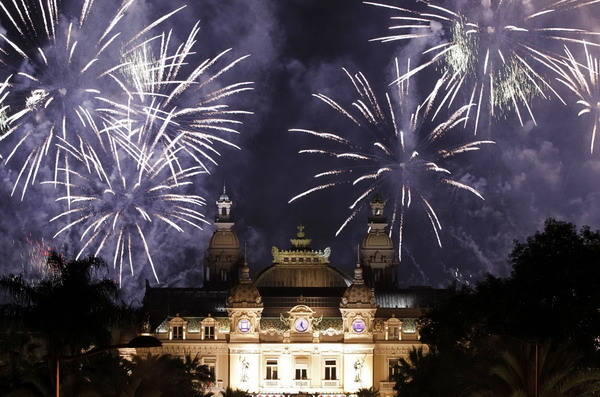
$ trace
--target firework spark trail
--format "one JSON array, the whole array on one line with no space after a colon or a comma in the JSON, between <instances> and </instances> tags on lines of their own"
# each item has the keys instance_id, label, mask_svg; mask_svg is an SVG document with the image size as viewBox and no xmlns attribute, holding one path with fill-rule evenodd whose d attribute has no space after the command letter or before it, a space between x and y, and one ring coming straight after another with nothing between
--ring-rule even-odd
<instances>
[{"instance_id":1,"label":"firework spark trail","mask_svg":"<svg viewBox=\"0 0 600 397\"><path fill-rule=\"evenodd\" d=\"M112 89L109 78L103 78L107 68L114 64L115 55L121 52L123 38L119 27L125 27L125 16L135 0L124 2L101 30L94 24L87 23L102 5L89 0L83 2L79 19L73 23L67 16L59 14L57 1L14 0L11 5L7 2L0 3L0 14L6 16L10 22L7 26L9 32L5 35L0 33L0 41L9 65L18 65L18 70L14 70L7 102L11 107L4 107L7 128L1 139L17 141L9 159L17 151L23 151L25 160L20 169L13 191L22 183L21 199L23 199L28 186L35 183L38 172L47 162L53 169L55 179L58 175L57 168L70 168L68 156L62 151L56 149L57 138L61 137L75 143L82 139L102 146L102 125L98 125L96 108L105 92ZM137 39L180 8L152 22L133 36Z\"/></svg>"},{"instance_id":2,"label":"firework spark trail","mask_svg":"<svg viewBox=\"0 0 600 397\"><path fill-rule=\"evenodd\" d=\"M215 87L219 77L249 56L242 56L221 66L217 66L231 50L225 50L216 56L197 63L190 59L194 54L193 49L199 29L196 23L184 44L178 47L173 54L169 53L171 34L162 34L132 49L123 55L122 63L108 74L114 79L129 98L127 106L107 100L108 107L102 109L107 125L117 133L119 141L127 147L132 141L145 155L173 158L172 171L174 176L182 167L181 163L189 160L209 172L206 161L216 165L215 156L221 156L214 144L219 144L240 149L228 138L234 134L239 134L237 127L243 123L236 117L253 113L231 108L225 101L227 97L251 90L253 82L236 82L228 85ZM183 65L198 64L184 76ZM142 165L151 159L137 156L136 160ZM159 41L158 55L153 54L153 43Z\"/></svg>"},{"instance_id":3,"label":"firework spark trail","mask_svg":"<svg viewBox=\"0 0 600 397\"><path fill-rule=\"evenodd\" d=\"M450 146L444 145L449 133L458 125L464 122L469 105L464 106L455 112L446 120L429 128L427 103L420 104L411 116L408 129L403 129L399 124L402 98L393 99L386 93L384 102L379 101L366 78L360 73L353 75L346 72L356 91L357 96L348 108L321 93L314 95L351 122L358 130L369 134L370 143L366 146L331 132L323 132L306 129L291 129L290 131L316 136L328 146L334 146L340 149L317 148L301 150L300 153L330 156L344 163L339 167L316 174L314 178L328 180L293 197L291 202L315 192L345 184L357 187L356 197L350 207L351 213L338 230L337 236L367 203L375 192L381 192L393 203L392 222L389 235L395 230L398 234L400 260L402 251L403 227L407 213L412 203L420 204L428 218L439 245L441 246L440 232L443 227L427 195L427 191L440 184L467 191L483 199L477 190L452 178L450 170L444 167L441 162L463 153L480 149L481 145L495 143L491 141L473 141ZM398 93L402 94L405 90L398 83Z\"/></svg>"},{"instance_id":4,"label":"firework spark trail","mask_svg":"<svg viewBox=\"0 0 600 397\"><path fill-rule=\"evenodd\" d=\"M559 76L556 80L564 84L578 99L576 103L582 107L578 115L582 116L589 113L593 119L593 126L591 135L590 152L593 153L595 144L596 136L600 123L600 62L598 58L591 55L586 44L585 49L585 64L580 64L569 49L565 47L566 59L560 63L556 63L556 70Z\"/></svg>"},{"instance_id":5,"label":"firework spark trail","mask_svg":"<svg viewBox=\"0 0 600 397\"><path fill-rule=\"evenodd\" d=\"M0 157L5 164L22 158L12 193L22 186L22 201L28 187L38 179L62 189L58 201L66 206L51 222L60 226L54 237L80 234L79 256L86 252L98 255L102 252L112 255L114 268L118 266L120 283L124 266L129 266L133 275L135 257L131 250L143 249L154 276L158 280L147 232L161 224L182 232L185 226L200 228L206 221L200 207L204 206L204 198L193 194L193 181L207 172L219 154L217 144L239 148L229 137L238 133L239 116L252 113L228 106L229 97L252 89L251 82L221 83L221 77L248 56L227 60L230 49L208 59L195 59L199 24L195 25L186 39L176 43L174 31L154 34L154 28L184 7L160 17L139 30L127 25L127 17L135 0L125 0L106 25L90 24L100 3L84 0L78 20L73 21L59 14L56 0L31 4L27 0L15 1L0 3L0 15L6 16L11 24L6 34L0 34L0 50L17 70L0 80L0 142L9 153Z\"/></svg>"},{"instance_id":6,"label":"firework spark trail","mask_svg":"<svg viewBox=\"0 0 600 397\"><path fill-rule=\"evenodd\" d=\"M32 268L35 271L41 274L47 274L53 270L48 262L48 258L55 249L52 241L48 242L43 239L45 238L34 239L31 233L25 238L26 246L26 250L25 255L20 255L24 261L22 265L24 269L28 266Z\"/></svg>"},{"instance_id":7,"label":"firework spark trail","mask_svg":"<svg viewBox=\"0 0 600 397\"><path fill-rule=\"evenodd\" d=\"M581 28L547 26L543 25L544 18L561 16L563 20L569 19L563 13L599 2L582 0L558 1L538 9L531 3L514 0L474 2L455 10L439 6L435 2L423 1L423 10L403 8L381 3L365 1L366 4L394 10L399 15L391 17L395 24L388 29L398 32L371 40L385 42L419 39L425 39L438 43L425 51L431 58L398 79L403 81L429 67L436 67L441 70L443 83L440 92L446 92L438 107L437 114L442 107L451 108L459 92L476 104L474 122L474 131L476 134L483 111L491 117L504 117L507 112L514 110L522 126L525 112L535 124L535 119L531 106L532 99L556 97L564 103L560 96L550 84L547 74L552 68L552 62L560 59L560 55L539 46L539 41L549 48L558 43L584 43L585 37L599 35Z\"/></svg>"},{"instance_id":8,"label":"firework spark trail","mask_svg":"<svg viewBox=\"0 0 600 397\"><path fill-rule=\"evenodd\" d=\"M103 164L90 150L74 153L90 166L89 173L79 173L72 170L60 170L71 173L72 196L59 197L56 201L70 201L72 206L50 220L50 222L63 222L64 226L54 235L54 239L70 229L80 233L80 240L82 244L76 259L87 251L97 256L114 241L114 250L112 254L114 267L119 269L119 284L122 284L123 267L128 259L131 274L134 274L132 246L136 240L142 246L155 278L159 281L146 236L146 231L155 226L160 221L179 232L184 232L183 226L189 226L201 229L203 224L208 224L200 208L205 205L205 200L200 196L186 193L195 176L206 173L200 166L183 169L174 176L168 171L172 159L165 158L151 168L145 167L137 168L137 172L130 172L136 169L136 165L116 165L133 161L132 157L126 156L117 163ZM53 180L44 183L55 183Z\"/></svg>"}]
</instances>

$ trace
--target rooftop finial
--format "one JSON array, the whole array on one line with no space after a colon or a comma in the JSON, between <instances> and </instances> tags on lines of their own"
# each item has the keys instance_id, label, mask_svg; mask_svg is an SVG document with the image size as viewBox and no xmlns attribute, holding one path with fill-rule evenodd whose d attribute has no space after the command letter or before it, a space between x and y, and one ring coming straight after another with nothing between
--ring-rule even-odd
<instances>
[{"instance_id":1,"label":"rooftop finial","mask_svg":"<svg viewBox=\"0 0 600 397\"><path fill-rule=\"evenodd\" d=\"M244 243L244 261L243 265L241 269L241 281L244 282L249 282L250 278L250 270L248 266L247 256L246 243Z\"/></svg>"},{"instance_id":2,"label":"rooftop finial","mask_svg":"<svg viewBox=\"0 0 600 397\"><path fill-rule=\"evenodd\" d=\"M363 271L361 267L360 260L360 245L357 244L357 258L356 267L354 271L354 284L361 284L364 282L363 279Z\"/></svg>"}]
</instances>

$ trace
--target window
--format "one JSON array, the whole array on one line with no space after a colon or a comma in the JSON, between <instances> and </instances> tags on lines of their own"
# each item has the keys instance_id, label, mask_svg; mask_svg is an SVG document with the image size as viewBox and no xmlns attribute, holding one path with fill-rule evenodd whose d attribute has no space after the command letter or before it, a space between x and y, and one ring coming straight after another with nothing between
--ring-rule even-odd
<instances>
[{"instance_id":1,"label":"window","mask_svg":"<svg viewBox=\"0 0 600 397\"><path fill-rule=\"evenodd\" d=\"M383 269L374 269L373 275L374 279L375 282L379 282L383 280Z\"/></svg>"},{"instance_id":2,"label":"window","mask_svg":"<svg viewBox=\"0 0 600 397\"><path fill-rule=\"evenodd\" d=\"M213 326L205 326L204 329L204 339L213 340L215 340L215 327Z\"/></svg>"},{"instance_id":3,"label":"window","mask_svg":"<svg viewBox=\"0 0 600 397\"><path fill-rule=\"evenodd\" d=\"M266 379L269 380L277 380L278 378L278 361L276 360L267 360L266 365Z\"/></svg>"},{"instance_id":4,"label":"window","mask_svg":"<svg viewBox=\"0 0 600 397\"><path fill-rule=\"evenodd\" d=\"M216 379L216 359L212 358L213 359L204 359L202 364L206 366L208 371L212 376L213 380Z\"/></svg>"},{"instance_id":5,"label":"window","mask_svg":"<svg viewBox=\"0 0 600 397\"><path fill-rule=\"evenodd\" d=\"M306 380L307 378L307 368L298 368L297 366L295 373L295 379L298 380Z\"/></svg>"},{"instance_id":6,"label":"window","mask_svg":"<svg viewBox=\"0 0 600 397\"><path fill-rule=\"evenodd\" d=\"M399 340L400 331L399 326L389 326L388 331L388 339L393 340Z\"/></svg>"},{"instance_id":7,"label":"window","mask_svg":"<svg viewBox=\"0 0 600 397\"><path fill-rule=\"evenodd\" d=\"M173 329L173 334L172 339L183 339L183 326L174 326Z\"/></svg>"},{"instance_id":8,"label":"window","mask_svg":"<svg viewBox=\"0 0 600 397\"><path fill-rule=\"evenodd\" d=\"M295 369L295 379L298 380L304 380L308 379L307 375L308 363L308 359L304 358L298 358L297 360L296 358Z\"/></svg>"},{"instance_id":9,"label":"window","mask_svg":"<svg viewBox=\"0 0 600 397\"><path fill-rule=\"evenodd\" d=\"M327 380L337 380L337 377L336 360L325 360L325 375L324 379Z\"/></svg>"},{"instance_id":10,"label":"window","mask_svg":"<svg viewBox=\"0 0 600 397\"><path fill-rule=\"evenodd\" d=\"M388 380L391 381L395 381L395 377L399 372L399 359L398 359L393 358L388 360Z\"/></svg>"}]
</instances>

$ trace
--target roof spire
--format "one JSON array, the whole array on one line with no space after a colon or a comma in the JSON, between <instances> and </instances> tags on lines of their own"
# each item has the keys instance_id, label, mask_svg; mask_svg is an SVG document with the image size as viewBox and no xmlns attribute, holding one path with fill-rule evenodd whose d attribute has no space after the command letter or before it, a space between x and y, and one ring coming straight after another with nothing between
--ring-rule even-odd
<instances>
[{"instance_id":1,"label":"roof spire","mask_svg":"<svg viewBox=\"0 0 600 397\"><path fill-rule=\"evenodd\" d=\"M354 278L353 283L356 284L362 284L364 283L363 276L363 271L361 267L360 260L360 245L357 245L357 259L356 266L354 272Z\"/></svg>"}]
</instances>

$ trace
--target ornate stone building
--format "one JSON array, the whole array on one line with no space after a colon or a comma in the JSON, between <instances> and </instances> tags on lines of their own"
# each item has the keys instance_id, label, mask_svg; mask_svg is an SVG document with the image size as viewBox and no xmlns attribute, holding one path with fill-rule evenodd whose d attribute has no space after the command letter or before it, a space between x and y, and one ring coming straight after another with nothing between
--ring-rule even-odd
<instances>
[{"instance_id":1,"label":"ornate stone building","mask_svg":"<svg viewBox=\"0 0 600 397\"><path fill-rule=\"evenodd\" d=\"M323 397L355 392L360 388L376 387L385 397L393 394L391 378L395 373L397 361L420 343L416 320L425 308L434 303L441 291L425 287L398 289L396 252L386 230L387 223L383 214L385 202L377 196L371 203L371 215L368 221L369 228L360 247L360 255L352 278L330 264L330 248L314 249L301 224L288 249L272 248L273 263L252 278L250 266L242 256L231 213L232 202L224 191L217 203L219 214L216 219L214 233L204 261L205 284L198 288L152 288L148 284L143 306L150 316L150 325L145 331L163 341L163 347L149 350L177 355L198 353L215 374L215 391L228 386L245 390L261 395L313 393Z\"/></svg>"}]
</instances>

